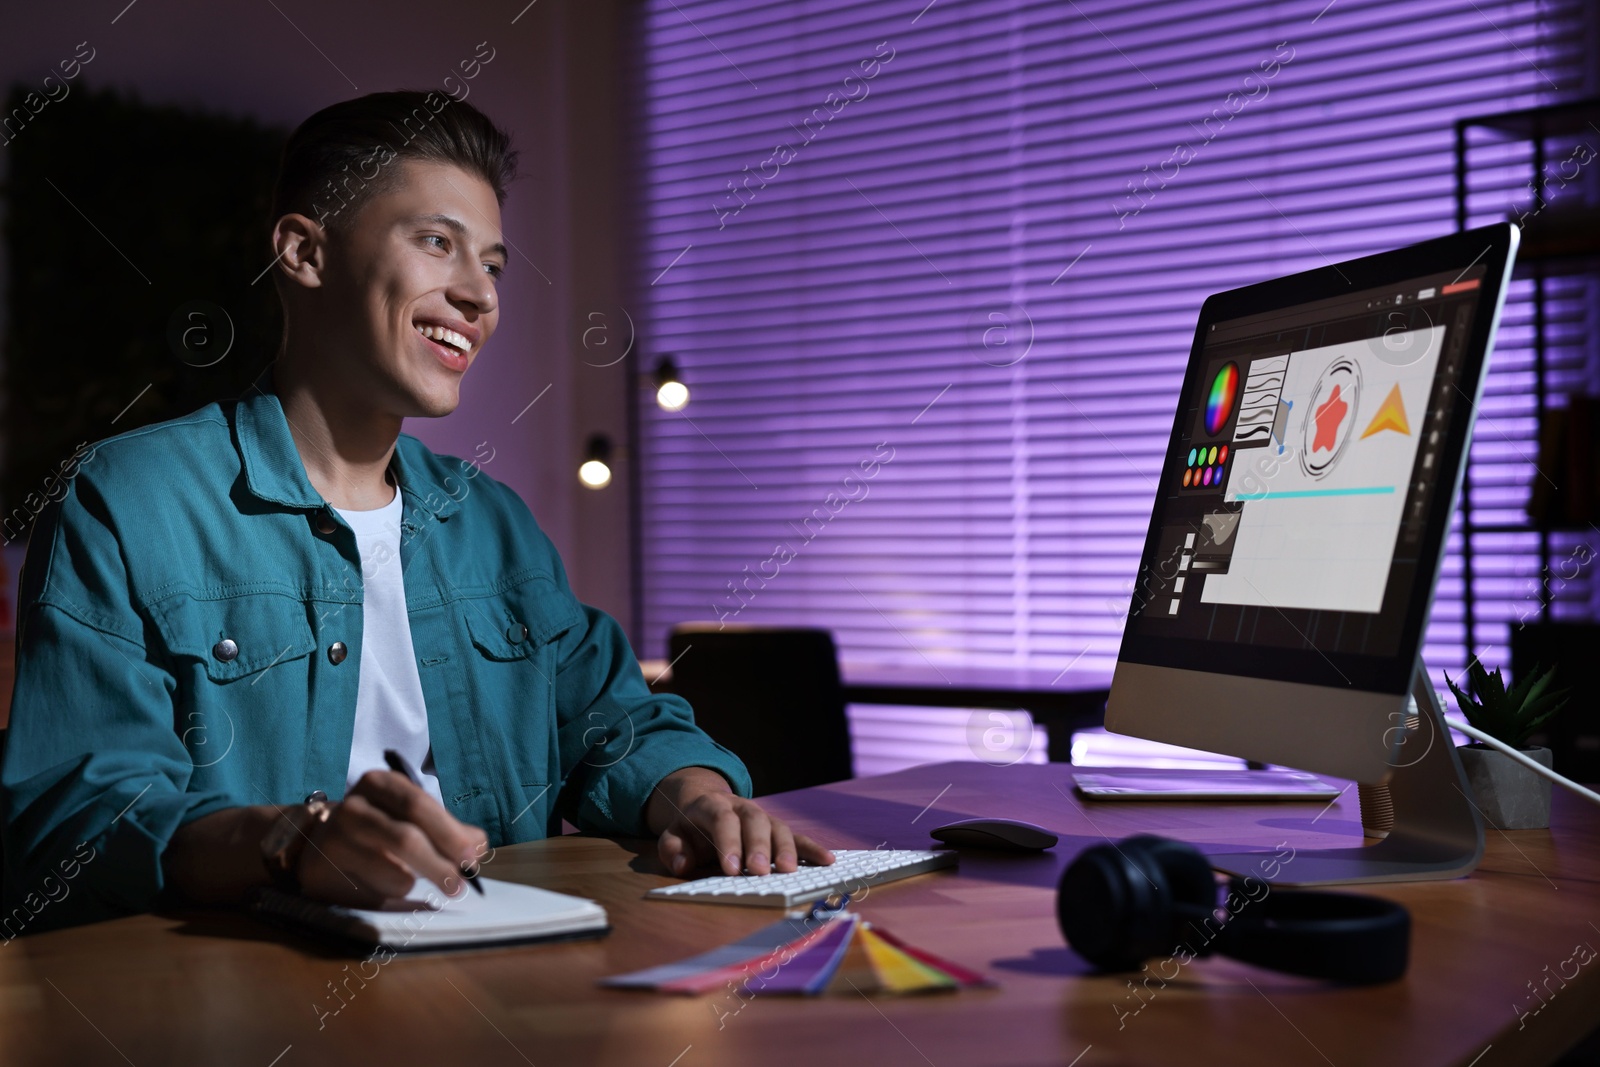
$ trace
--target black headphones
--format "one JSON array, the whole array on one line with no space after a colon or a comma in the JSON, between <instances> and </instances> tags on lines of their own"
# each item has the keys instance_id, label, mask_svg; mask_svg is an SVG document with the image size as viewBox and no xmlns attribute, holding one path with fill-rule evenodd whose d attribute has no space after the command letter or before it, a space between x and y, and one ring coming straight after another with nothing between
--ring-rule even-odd
<instances>
[{"instance_id":1,"label":"black headphones","mask_svg":"<svg viewBox=\"0 0 1600 1067\"><path fill-rule=\"evenodd\" d=\"M1218 907L1217 883L1206 856L1189 844L1150 835L1140 835L1086 849L1065 869L1058 889L1057 910L1061 932L1075 952L1105 971L1137 970L1146 960L1169 955L1181 960L1217 953L1279 971L1355 984L1379 983L1397 979L1406 972L1411 919L1405 906L1381 898L1341 893L1278 889L1258 877L1231 878L1224 906Z\"/></svg>"}]
</instances>

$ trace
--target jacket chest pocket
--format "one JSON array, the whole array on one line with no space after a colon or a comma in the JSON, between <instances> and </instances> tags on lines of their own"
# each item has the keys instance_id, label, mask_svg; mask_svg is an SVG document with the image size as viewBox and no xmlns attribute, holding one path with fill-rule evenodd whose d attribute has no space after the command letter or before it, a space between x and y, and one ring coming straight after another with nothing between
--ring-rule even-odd
<instances>
[{"instance_id":1,"label":"jacket chest pocket","mask_svg":"<svg viewBox=\"0 0 1600 1067\"><path fill-rule=\"evenodd\" d=\"M466 598L458 602L471 643L481 656L492 661L535 660L539 650L582 621L576 603L560 596L549 579L534 577L513 586L501 595L478 598Z\"/></svg>"},{"instance_id":2,"label":"jacket chest pocket","mask_svg":"<svg viewBox=\"0 0 1600 1067\"><path fill-rule=\"evenodd\" d=\"M467 601L463 607L465 625L470 641L480 656L491 661L504 662L536 658L531 655L536 647L532 628L519 617L508 602L493 600Z\"/></svg>"},{"instance_id":3,"label":"jacket chest pocket","mask_svg":"<svg viewBox=\"0 0 1600 1067\"><path fill-rule=\"evenodd\" d=\"M562 615L559 605L537 595L537 591L516 587L503 596L467 599L455 605L467 639L465 652L473 686L479 698L512 730L522 734L524 745L533 725L548 729L548 722L531 723L520 720L545 718L555 712L551 705L557 661L556 640L580 620L573 614Z\"/></svg>"},{"instance_id":4,"label":"jacket chest pocket","mask_svg":"<svg viewBox=\"0 0 1600 1067\"><path fill-rule=\"evenodd\" d=\"M181 667L198 666L213 683L232 683L308 656L317 646L304 602L285 594L257 593L202 600L183 594L167 600L152 614L171 654Z\"/></svg>"},{"instance_id":5,"label":"jacket chest pocket","mask_svg":"<svg viewBox=\"0 0 1600 1067\"><path fill-rule=\"evenodd\" d=\"M237 788L238 752L253 752L264 762L267 778L253 783L275 795L291 795L299 785L297 757L310 701L310 673L305 660L317 645L304 603L285 594L249 593L208 600L179 595L152 609L152 618L165 641L178 680L173 726L194 764L190 788ZM277 781L273 773L290 773L290 780Z\"/></svg>"},{"instance_id":6,"label":"jacket chest pocket","mask_svg":"<svg viewBox=\"0 0 1600 1067\"><path fill-rule=\"evenodd\" d=\"M553 803L560 774L556 729L555 678L559 661L558 638L583 620L575 601L560 595L549 580L535 577L495 595L463 598L451 605L464 640L458 646L466 660L447 682L474 722L473 737L463 743L477 748L478 773L469 774L472 780L485 783L499 795L509 831L523 838L541 836L548 806Z\"/></svg>"}]
</instances>

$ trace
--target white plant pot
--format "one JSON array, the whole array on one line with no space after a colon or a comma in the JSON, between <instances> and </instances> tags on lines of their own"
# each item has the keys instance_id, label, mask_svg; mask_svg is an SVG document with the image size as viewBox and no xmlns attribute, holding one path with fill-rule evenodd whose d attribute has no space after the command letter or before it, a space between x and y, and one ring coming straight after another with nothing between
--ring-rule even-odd
<instances>
[{"instance_id":1,"label":"white plant pot","mask_svg":"<svg viewBox=\"0 0 1600 1067\"><path fill-rule=\"evenodd\" d=\"M1475 743L1461 746L1458 750L1474 801L1490 827L1504 830L1541 829L1549 826L1553 782L1495 749ZM1521 748L1522 753L1547 768L1552 766L1551 750L1544 747Z\"/></svg>"}]
</instances>

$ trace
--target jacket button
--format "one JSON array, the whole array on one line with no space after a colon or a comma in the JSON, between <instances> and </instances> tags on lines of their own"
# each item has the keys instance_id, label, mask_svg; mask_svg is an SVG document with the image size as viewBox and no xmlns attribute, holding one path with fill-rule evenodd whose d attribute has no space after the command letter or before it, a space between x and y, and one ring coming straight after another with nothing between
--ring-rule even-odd
<instances>
[{"instance_id":1,"label":"jacket button","mask_svg":"<svg viewBox=\"0 0 1600 1067\"><path fill-rule=\"evenodd\" d=\"M230 638L223 638L214 645L212 651L215 658L223 662L233 661L238 655L238 645Z\"/></svg>"},{"instance_id":2,"label":"jacket button","mask_svg":"<svg viewBox=\"0 0 1600 1067\"><path fill-rule=\"evenodd\" d=\"M507 628L506 635L507 640L513 643L519 643L524 640L529 636L529 631L526 625L518 623L512 625Z\"/></svg>"},{"instance_id":3,"label":"jacket button","mask_svg":"<svg viewBox=\"0 0 1600 1067\"><path fill-rule=\"evenodd\" d=\"M327 649L327 655L330 662L335 665L342 663L346 657L347 653L347 647L345 643L341 641L336 641Z\"/></svg>"},{"instance_id":4,"label":"jacket button","mask_svg":"<svg viewBox=\"0 0 1600 1067\"><path fill-rule=\"evenodd\" d=\"M317 789L308 794L305 799L305 803L310 803L316 801L327 802L328 796L323 790Z\"/></svg>"},{"instance_id":5,"label":"jacket button","mask_svg":"<svg viewBox=\"0 0 1600 1067\"><path fill-rule=\"evenodd\" d=\"M318 513L316 527L319 532L325 535L330 535L334 533L337 527L331 516L325 510Z\"/></svg>"}]
</instances>

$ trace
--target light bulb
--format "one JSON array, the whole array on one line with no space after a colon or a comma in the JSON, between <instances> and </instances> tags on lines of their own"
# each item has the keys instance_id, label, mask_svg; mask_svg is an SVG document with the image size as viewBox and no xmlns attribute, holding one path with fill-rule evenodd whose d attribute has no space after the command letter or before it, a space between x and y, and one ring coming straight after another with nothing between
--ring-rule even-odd
<instances>
[{"instance_id":1,"label":"light bulb","mask_svg":"<svg viewBox=\"0 0 1600 1067\"><path fill-rule=\"evenodd\" d=\"M679 381L669 380L659 385L657 393L657 402L659 407L670 412L676 412L682 410L689 401L690 394L686 385Z\"/></svg>"},{"instance_id":2,"label":"light bulb","mask_svg":"<svg viewBox=\"0 0 1600 1067\"><path fill-rule=\"evenodd\" d=\"M591 489L599 490L609 485L612 479L612 472L609 464L613 454L613 447L609 437L602 433L590 434L586 443L585 452L585 460L578 469L578 476L582 484Z\"/></svg>"}]
</instances>

